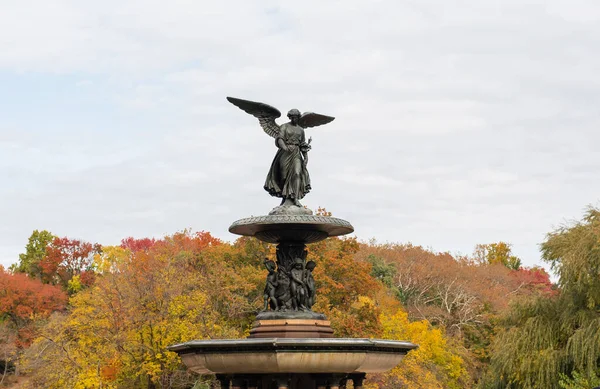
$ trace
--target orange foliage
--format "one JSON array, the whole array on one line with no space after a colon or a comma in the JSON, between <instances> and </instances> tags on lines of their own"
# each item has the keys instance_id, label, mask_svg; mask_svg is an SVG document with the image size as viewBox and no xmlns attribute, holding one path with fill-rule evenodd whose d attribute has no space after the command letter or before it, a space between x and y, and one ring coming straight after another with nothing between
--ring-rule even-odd
<instances>
[{"instance_id":1,"label":"orange foliage","mask_svg":"<svg viewBox=\"0 0 600 389\"><path fill-rule=\"evenodd\" d=\"M378 259L393 267L395 272L391 286L396 288L398 295L413 318L429 320L431 323L444 326L448 331L460 333L467 327L482 324L489 313L499 312L507 308L509 300L520 293L527 293L522 284L535 281L526 279L527 270L512 271L504 266L498 264L474 263L462 258L457 259L448 253L434 253L417 246L407 245L371 245L363 244L357 256L359 261L366 262Z\"/></svg>"},{"instance_id":2,"label":"orange foliage","mask_svg":"<svg viewBox=\"0 0 600 389\"><path fill-rule=\"evenodd\" d=\"M337 336L365 337L378 335L381 331L378 319L379 311L374 301L374 297L382 290L383 286L370 276L371 264L357 261L353 258L360 247L355 238L343 239L333 238L309 246L309 258L317 263L314 275L316 281L317 295L315 310L325 313L331 320Z\"/></svg>"},{"instance_id":3,"label":"orange foliage","mask_svg":"<svg viewBox=\"0 0 600 389\"><path fill-rule=\"evenodd\" d=\"M33 324L35 320L44 319L48 317L52 312L64 309L67 302L67 296L60 288L42 283L38 280L29 278L27 275L21 273L13 274L7 273L4 269L0 267L0 318L4 317L8 319L13 325L18 334L16 341L19 347L27 347L35 336L36 332Z\"/></svg>"}]
</instances>

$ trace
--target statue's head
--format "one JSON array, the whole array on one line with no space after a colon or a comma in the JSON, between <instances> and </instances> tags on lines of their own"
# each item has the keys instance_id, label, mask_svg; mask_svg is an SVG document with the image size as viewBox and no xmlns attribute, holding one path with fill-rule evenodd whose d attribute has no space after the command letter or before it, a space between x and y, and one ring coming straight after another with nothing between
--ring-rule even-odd
<instances>
[{"instance_id":1,"label":"statue's head","mask_svg":"<svg viewBox=\"0 0 600 389\"><path fill-rule=\"evenodd\" d=\"M306 268L307 270L312 272L315 268L316 267L316 263L313 261L309 261L308 263L307 261Z\"/></svg>"},{"instance_id":2,"label":"statue's head","mask_svg":"<svg viewBox=\"0 0 600 389\"><path fill-rule=\"evenodd\" d=\"M295 258L294 263L294 267L297 269L302 269L303 265L303 260L300 258Z\"/></svg>"},{"instance_id":3,"label":"statue's head","mask_svg":"<svg viewBox=\"0 0 600 389\"><path fill-rule=\"evenodd\" d=\"M287 115L290 120L294 125L298 123L299 117L300 119L301 114L299 110L294 108L294 109L289 110Z\"/></svg>"}]
</instances>

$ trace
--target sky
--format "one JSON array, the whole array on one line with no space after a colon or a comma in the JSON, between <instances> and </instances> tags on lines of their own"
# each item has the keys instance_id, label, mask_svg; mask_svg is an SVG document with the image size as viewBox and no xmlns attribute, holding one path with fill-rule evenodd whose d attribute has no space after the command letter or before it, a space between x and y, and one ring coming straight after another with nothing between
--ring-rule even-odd
<instances>
[{"instance_id":1,"label":"sky","mask_svg":"<svg viewBox=\"0 0 600 389\"><path fill-rule=\"evenodd\" d=\"M0 13L0 265L15 263L33 229L46 229L55 234L113 246L126 237L161 237L184 229L205 230L227 241L236 239L227 228L236 219L265 214L280 202L261 189L276 148L255 119L225 101L226 95L265 102L285 112L292 108L335 116L333 123L305 131L313 139L309 167L313 189L302 202L313 209L323 207L353 224L358 239L417 244L433 250L467 255L480 243L507 241L526 266L541 265L539 246L546 234L567 221L580 218L588 205L600 205L600 3L596 0L522 0L306 1L298 2L233 0L209 1L103 0L1 0Z\"/></svg>"}]
</instances>

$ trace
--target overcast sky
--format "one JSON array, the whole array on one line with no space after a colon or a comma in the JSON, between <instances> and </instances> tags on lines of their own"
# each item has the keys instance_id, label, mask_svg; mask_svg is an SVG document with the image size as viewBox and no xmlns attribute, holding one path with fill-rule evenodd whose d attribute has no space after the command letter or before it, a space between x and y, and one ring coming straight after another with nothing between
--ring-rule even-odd
<instances>
[{"instance_id":1,"label":"overcast sky","mask_svg":"<svg viewBox=\"0 0 600 389\"><path fill-rule=\"evenodd\" d=\"M600 0L508 0L318 1L286 2L279 1L1 0L0 9L0 264L15 263L33 229L47 229L55 234L111 245L126 237L159 237L187 228L206 230L228 241L236 238L226 231L233 220L266 213L280 202L261 189L276 148L271 138L262 132L256 120L225 101L225 95L271 103L283 112L293 108L336 116L334 123L306 131L313 139L309 169L314 190L303 201L313 209L322 206L354 224L359 239L411 243L440 251L469 254L477 243L507 241L528 266L541 263L538 245L547 233L566 220L580 217L587 204L599 205L600 181Z\"/></svg>"}]
</instances>

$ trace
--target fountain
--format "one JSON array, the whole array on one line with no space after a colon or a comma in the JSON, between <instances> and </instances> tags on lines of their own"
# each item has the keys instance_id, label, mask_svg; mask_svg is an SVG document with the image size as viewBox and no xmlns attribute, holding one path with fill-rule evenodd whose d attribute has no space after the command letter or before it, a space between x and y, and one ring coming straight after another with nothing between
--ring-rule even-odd
<instances>
[{"instance_id":1,"label":"fountain","mask_svg":"<svg viewBox=\"0 0 600 389\"><path fill-rule=\"evenodd\" d=\"M312 113L301 114L297 109L289 111L290 122L279 126L274 120L282 115L277 109L266 104L228 97L230 102L256 117L264 131L274 138L278 150L268 174L264 187L272 196L280 197L283 201L267 215L236 220L228 229L235 234L254 237L265 242L277 244L276 261L265 260L264 264L268 272L264 295L265 309L258 313L248 339L196 340L170 346L170 350L178 353L187 367L198 374L216 374L222 388L247 389L298 389L302 388L337 389L351 379L354 388L361 388L366 374L385 372L398 365L404 356L418 345L402 341L349 338L334 338L330 323L323 314L311 311L316 297L312 271L317 264L307 258L306 244L318 242L327 238L351 233L355 230L350 223L340 218L315 215L299 202L311 188L307 167L311 139L306 142L304 129L332 122L333 117Z\"/></svg>"}]
</instances>

